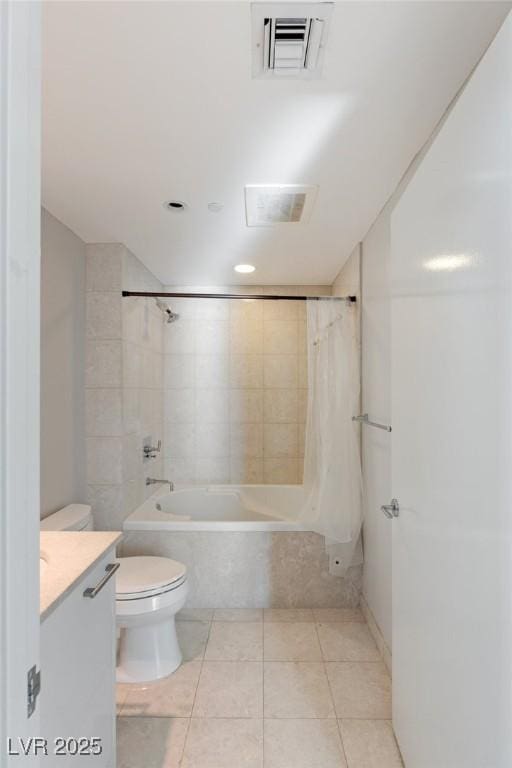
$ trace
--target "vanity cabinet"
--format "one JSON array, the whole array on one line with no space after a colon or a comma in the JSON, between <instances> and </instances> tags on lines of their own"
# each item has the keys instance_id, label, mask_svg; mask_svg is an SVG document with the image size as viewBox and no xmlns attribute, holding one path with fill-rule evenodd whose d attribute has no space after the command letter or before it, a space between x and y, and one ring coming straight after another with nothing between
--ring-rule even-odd
<instances>
[{"instance_id":1,"label":"vanity cabinet","mask_svg":"<svg viewBox=\"0 0 512 768\"><path fill-rule=\"evenodd\" d=\"M93 598L84 596L84 592L99 585L109 572L109 565L116 562L113 546L72 588L43 622L41 628L41 691L39 699L41 735L48 741L48 764L79 767L86 764L90 768L115 768L115 576L108 579ZM56 754L59 744L62 754ZM51 763L49 755L56 755Z\"/></svg>"}]
</instances>

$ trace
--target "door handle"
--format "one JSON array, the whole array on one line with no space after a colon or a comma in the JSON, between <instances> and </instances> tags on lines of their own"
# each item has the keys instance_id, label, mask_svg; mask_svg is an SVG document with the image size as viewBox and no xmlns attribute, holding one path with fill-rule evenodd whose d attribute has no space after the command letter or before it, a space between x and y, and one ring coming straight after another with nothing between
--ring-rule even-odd
<instances>
[{"instance_id":1,"label":"door handle","mask_svg":"<svg viewBox=\"0 0 512 768\"><path fill-rule=\"evenodd\" d=\"M381 505L381 510L388 519L392 519L399 516L399 503L397 499L393 498L389 504L385 505Z\"/></svg>"}]
</instances>

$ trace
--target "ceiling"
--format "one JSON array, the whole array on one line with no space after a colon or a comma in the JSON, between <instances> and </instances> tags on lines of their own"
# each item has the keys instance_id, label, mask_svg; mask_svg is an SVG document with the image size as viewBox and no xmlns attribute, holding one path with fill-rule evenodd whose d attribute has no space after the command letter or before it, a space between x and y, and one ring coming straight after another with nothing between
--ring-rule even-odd
<instances>
[{"instance_id":1,"label":"ceiling","mask_svg":"<svg viewBox=\"0 0 512 768\"><path fill-rule=\"evenodd\" d=\"M498 2L335 2L322 78L314 80L259 80L251 78L251 10L249 2L189 2L45 2L43 8L43 203L48 210L87 242L123 242L166 284L195 285L246 284L323 284L332 282L351 250L364 236L414 156L497 31L510 5ZM244 184L318 184L319 190L309 222L251 229L245 225ZM190 206L184 214L164 210L164 200L181 199ZM258 267L254 275L235 275L232 265L246 261ZM222 211L212 214L206 206L211 201L223 203Z\"/></svg>"}]
</instances>

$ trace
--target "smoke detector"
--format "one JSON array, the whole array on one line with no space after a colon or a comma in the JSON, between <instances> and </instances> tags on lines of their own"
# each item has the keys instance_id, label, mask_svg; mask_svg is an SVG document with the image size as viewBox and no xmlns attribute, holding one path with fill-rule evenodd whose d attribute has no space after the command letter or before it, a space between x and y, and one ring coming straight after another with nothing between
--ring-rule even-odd
<instances>
[{"instance_id":1,"label":"smoke detector","mask_svg":"<svg viewBox=\"0 0 512 768\"><path fill-rule=\"evenodd\" d=\"M253 60L252 73L255 78L266 78L280 76L307 78L319 77L323 63L324 53L333 3L252 3L252 48Z\"/></svg>"},{"instance_id":2,"label":"smoke detector","mask_svg":"<svg viewBox=\"0 0 512 768\"><path fill-rule=\"evenodd\" d=\"M309 219L317 193L318 187L310 185L246 185L245 190L246 214L247 226L271 226L283 224L303 223Z\"/></svg>"}]
</instances>

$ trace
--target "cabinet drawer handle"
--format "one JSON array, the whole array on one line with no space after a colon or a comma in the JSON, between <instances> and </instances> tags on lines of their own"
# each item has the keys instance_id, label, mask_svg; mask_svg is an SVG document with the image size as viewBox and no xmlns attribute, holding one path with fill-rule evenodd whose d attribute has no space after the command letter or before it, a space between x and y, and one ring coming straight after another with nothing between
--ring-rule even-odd
<instances>
[{"instance_id":1,"label":"cabinet drawer handle","mask_svg":"<svg viewBox=\"0 0 512 768\"><path fill-rule=\"evenodd\" d=\"M119 568L121 563L111 563L106 566L106 574L95 587L90 587L85 590L82 596L89 598L94 598L102 589Z\"/></svg>"}]
</instances>

